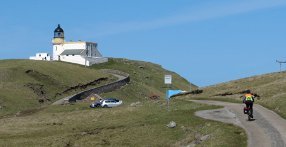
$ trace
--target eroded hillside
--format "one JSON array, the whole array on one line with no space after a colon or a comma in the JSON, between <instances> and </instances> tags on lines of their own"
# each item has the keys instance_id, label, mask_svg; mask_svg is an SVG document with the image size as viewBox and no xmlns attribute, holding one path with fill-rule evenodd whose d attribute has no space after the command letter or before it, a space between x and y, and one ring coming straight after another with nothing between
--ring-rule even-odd
<instances>
[{"instance_id":1,"label":"eroded hillside","mask_svg":"<svg viewBox=\"0 0 286 147\"><path fill-rule=\"evenodd\" d=\"M116 80L116 78L110 75L104 74L96 70L87 68L77 65L58 62L33 61L27 60L2 60L0 63L0 105L1 107L0 116L7 114L19 112L25 110L34 109L49 104L54 101L58 99L78 92L88 88L99 86L106 83Z\"/></svg>"}]
</instances>

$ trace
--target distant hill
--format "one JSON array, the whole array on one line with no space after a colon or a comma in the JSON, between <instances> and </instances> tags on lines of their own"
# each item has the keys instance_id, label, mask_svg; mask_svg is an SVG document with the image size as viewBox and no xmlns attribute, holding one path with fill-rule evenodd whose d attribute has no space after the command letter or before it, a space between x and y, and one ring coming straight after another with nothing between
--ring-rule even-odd
<instances>
[{"instance_id":1,"label":"distant hill","mask_svg":"<svg viewBox=\"0 0 286 147\"><path fill-rule=\"evenodd\" d=\"M161 66L151 63L139 61L133 61L125 59L110 59L108 63L101 64L90 67L86 67L79 65L61 62L31 61L33 60L0 60L0 116L3 116L7 114L16 113L22 111L35 109L49 104L59 99L92 87L97 87L116 80L116 77L102 73L99 69L116 69L130 74L131 81L130 84L119 90L102 95L105 96L119 97L124 99L125 101L137 99L145 99L154 95L163 98L166 89L163 80L164 74L172 74L174 83L172 86L173 89L189 90L189 82L175 73L164 69ZM94 83L90 85L85 85L88 83ZM194 84L192 88L196 87Z\"/></svg>"},{"instance_id":2,"label":"distant hill","mask_svg":"<svg viewBox=\"0 0 286 147\"><path fill-rule=\"evenodd\" d=\"M96 70L90 69L83 66L59 62L34 61L30 60L0 60L0 105L1 107L0 112L0 116L11 113L15 113L21 111L29 109L33 109L50 103L58 99L77 92L84 90L79 85L83 85L90 82L97 80L98 82L85 88L88 88L94 86L98 86L116 79L110 75L106 75ZM77 89L69 90L70 88L75 86L79 86Z\"/></svg>"},{"instance_id":3,"label":"distant hill","mask_svg":"<svg viewBox=\"0 0 286 147\"><path fill-rule=\"evenodd\" d=\"M134 99L142 100L143 99L147 99L152 96L160 96L160 98L164 98L167 87L164 83L164 74L168 74L172 75L173 80L172 86L169 88L175 89L188 90L190 89L190 85L188 81L176 73L171 71L169 71L156 64L148 62L131 60L115 58L111 58L108 63L101 64L92 66L91 68L96 69L104 69L106 68L119 70L130 74L131 81L129 85L120 90L109 93L103 94L105 96L112 96L116 95L120 97L134 101ZM197 88L197 86L192 83L192 88Z\"/></svg>"},{"instance_id":4,"label":"distant hill","mask_svg":"<svg viewBox=\"0 0 286 147\"><path fill-rule=\"evenodd\" d=\"M286 106L285 108L286 102L286 72L275 72L277 73L272 73L241 79L228 82L210 86L202 88L204 90L203 94L199 95L199 97L221 97L232 98L237 100L241 100L240 96L242 96L243 91L249 89L254 93L260 96L260 99L256 101L258 103L273 110L285 118L286 118Z\"/></svg>"}]
</instances>

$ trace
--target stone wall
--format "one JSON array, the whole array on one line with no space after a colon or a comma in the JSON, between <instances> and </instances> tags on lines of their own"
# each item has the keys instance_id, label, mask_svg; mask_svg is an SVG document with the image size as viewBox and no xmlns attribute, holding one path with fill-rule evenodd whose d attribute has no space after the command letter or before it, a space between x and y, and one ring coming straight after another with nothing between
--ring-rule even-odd
<instances>
[{"instance_id":1,"label":"stone wall","mask_svg":"<svg viewBox=\"0 0 286 147\"><path fill-rule=\"evenodd\" d=\"M112 83L107 84L99 87L84 91L74 95L70 97L68 101L71 102L76 102L76 100L81 100L87 97L92 94L99 94L113 91L120 88L125 85L129 83L130 81L130 79L129 74L116 70L104 69L102 72L114 75L117 75L123 78L120 78L116 81Z\"/></svg>"}]
</instances>

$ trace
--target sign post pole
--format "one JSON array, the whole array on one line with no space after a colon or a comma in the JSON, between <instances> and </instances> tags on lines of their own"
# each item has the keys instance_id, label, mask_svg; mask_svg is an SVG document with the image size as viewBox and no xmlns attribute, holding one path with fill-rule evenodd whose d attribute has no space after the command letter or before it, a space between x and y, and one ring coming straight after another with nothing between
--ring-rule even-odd
<instances>
[{"instance_id":1,"label":"sign post pole","mask_svg":"<svg viewBox=\"0 0 286 147\"><path fill-rule=\"evenodd\" d=\"M170 103L170 97L168 91L169 90L172 83L172 75L165 75L164 79L164 83L167 85L166 92L167 107L167 110L170 111L170 107L169 109L170 105L169 107Z\"/></svg>"},{"instance_id":2,"label":"sign post pole","mask_svg":"<svg viewBox=\"0 0 286 147\"><path fill-rule=\"evenodd\" d=\"M167 110L170 111L170 99L168 97L167 104Z\"/></svg>"}]
</instances>

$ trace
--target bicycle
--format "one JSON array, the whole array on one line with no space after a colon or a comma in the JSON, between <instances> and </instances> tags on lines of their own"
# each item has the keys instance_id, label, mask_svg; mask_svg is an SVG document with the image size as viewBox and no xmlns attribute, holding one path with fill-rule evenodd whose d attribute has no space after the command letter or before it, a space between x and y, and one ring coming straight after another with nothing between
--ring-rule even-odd
<instances>
[{"instance_id":1,"label":"bicycle","mask_svg":"<svg viewBox=\"0 0 286 147\"><path fill-rule=\"evenodd\" d=\"M251 107L246 108L248 107L244 107L244 114L247 114L248 116L248 121L249 121L253 120L253 109L252 111Z\"/></svg>"}]
</instances>

